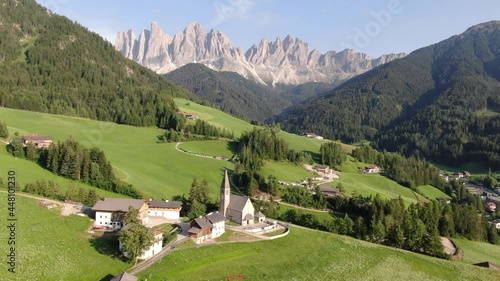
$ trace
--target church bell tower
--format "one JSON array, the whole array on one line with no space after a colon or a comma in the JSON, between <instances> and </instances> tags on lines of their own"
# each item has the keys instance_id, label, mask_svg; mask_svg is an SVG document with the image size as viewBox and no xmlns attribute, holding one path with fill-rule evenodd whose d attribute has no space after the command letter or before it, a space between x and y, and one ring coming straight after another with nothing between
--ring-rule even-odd
<instances>
[{"instance_id":1,"label":"church bell tower","mask_svg":"<svg viewBox=\"0 0 500 281\"><path fill-rule=\"evenodd\" d=\"M227 170L225 170L223 180L221 184L220 197L220 213L225 216L226 216L226 211L230 201L230 185Z\"/></svg>"}]
</instances>

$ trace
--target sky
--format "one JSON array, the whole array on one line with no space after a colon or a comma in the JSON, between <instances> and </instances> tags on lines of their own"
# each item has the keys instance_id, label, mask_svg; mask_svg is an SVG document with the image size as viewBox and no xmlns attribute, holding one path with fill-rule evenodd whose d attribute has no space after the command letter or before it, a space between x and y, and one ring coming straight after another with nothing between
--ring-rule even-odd
<instances>
[{"instance_id":1,"label":"sky","mask_svg":"<svg viewBox=\"0 0 500 281\"><path fill-rule=\"evenodd\" d=\"M308 43L311 50L316 49L323 53L330 50L339 51L348 48L376 57L389 53L410 52L464 32L468 28L476 24L493 20L500 20L500 1L496 0L354 0L174 0L167 1L108 0L37 0L38 3L85 26L114 44L117 33L131 29L138 35L144 29L150 29L151 21L156 21L164 32L172 36L184 30L190 22L199 22L207 32L212 29L220 31L226 35L235 47L240 47L245 51L253 45L258 45L263 38L273 42L278 35L282 38L291 35Z\"/></svg>"}]
</instances>

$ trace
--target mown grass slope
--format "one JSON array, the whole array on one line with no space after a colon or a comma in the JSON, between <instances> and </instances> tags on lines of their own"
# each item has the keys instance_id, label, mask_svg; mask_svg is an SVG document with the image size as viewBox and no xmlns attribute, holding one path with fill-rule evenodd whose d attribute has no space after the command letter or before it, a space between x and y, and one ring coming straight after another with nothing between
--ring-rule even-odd
<instances>
[{"instance_id":1,"label":"mown grass slope","mask_svg":"<svg viewBox=\"0 0 500 281\"><path fill-rule=\"evenodd\" d=\"M109 254L103 254L98 251L113 251L113 245L107 247L96 240L91 240L86 230L90 223L89 218L72 215L67 217L62 217L59 210L54 209L48 210L37 205L36 200L17 196L16 201L16 253L17 261L15 274L8 272L6 262L2 262L0 266L0 280L36 280L40 281L67 280L100 280L109 275L117 275L131 265ZM0 249L5 261L9 246L6 240L7 230L4 226L1 232L3 237ZM7 218L7 212L6 208L0 212L0 219L5 222ZM5 203L7 199L6 193L0 192L0 200Z\"/></svg>"},{"instance_id":2,"label":"mown grass slope","mask_svg":"<svg viewBox=\"0 0 500 281\"><path fill-rule=\"evenodd\" d=\"M454 280L495 280L500 278L500 272L476 267L458 262L453 262L398 250L353 239L353 238L293 227L290 234L284 238L268 241L249 243L238 243L215 245L172 252L166 257L143 272L139 275L143 281L146 277L149 281L158 280L226 280L232 276L243 276L245 280Z\"/></svg>"},{"instance_id":3,"label":"mown grass slope","mask_svg":"<svg viewBox=\"0 0 500 281\"><path fill-rule=\"evenodd\" d=\"M160 197L169 198L174 195L187 194L191 183L194 177L201 179L205 178L209 184L211 194L216 197L224 169L233 167L232 163L189 155L176 151L174 143L166 144L156 143L157 135L162 134L162 130L155 128L134 127L78 118L7 109L3 108L0 112L0 120L5 121L9 128L11 135L16 131L21 135L31 133L53 136L57 142L71 137L88 146L96 146L103 150L115 169L116 175L125 181L132 184L149 197Z\"/></svg>"},{"instance_id":4,"label":"mown grass slope","mask_svg":"<svg viewBox=\"0 0 500 281\"><path fill-rule=\"evenodd\" d=\"M429 185L423 185L425 186L421 186L417 187L417 190L423 195L429 199L444 198L451 198L450 196L438 189L433 186Z\"/></svg>"}]
</instances>

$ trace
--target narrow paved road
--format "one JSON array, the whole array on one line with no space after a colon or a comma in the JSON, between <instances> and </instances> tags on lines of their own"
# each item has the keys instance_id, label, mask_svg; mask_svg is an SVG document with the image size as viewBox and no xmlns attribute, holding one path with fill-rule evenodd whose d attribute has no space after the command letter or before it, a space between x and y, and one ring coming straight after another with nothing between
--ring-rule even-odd
<instances>
[{"instance_id":1,"label":"narrow paved road","mask_svg":"<svg viewBox=\"0 0 500 281\"><path fill-rule=\"evenodd\" d=\"M24 193L19 193L21 192L16 191L16 196L20 196L34 199L46 201L57 204L61 206L64 206L64 202L59 201L42 197L37 196ZM9 193L5 190L0 190L0 192L5 193Z\"/></svg>"}]
</instances>

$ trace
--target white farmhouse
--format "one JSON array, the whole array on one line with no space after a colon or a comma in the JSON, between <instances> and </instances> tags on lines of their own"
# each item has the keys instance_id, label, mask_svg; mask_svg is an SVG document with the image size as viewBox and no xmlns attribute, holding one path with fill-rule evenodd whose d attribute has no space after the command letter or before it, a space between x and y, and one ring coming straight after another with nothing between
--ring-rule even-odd
<instances>
[{"instance_id":1,"label":"white farmhouse","mask_svg":"<svg viewBox=\"0 0 500 281\"><path fill-rule=\"evenodd\" d=\"M249 225L254 223L254 214L255 210L251 200L247 197L230 194L230 185L228 176L227 171L225 171L224 178L221 185L220 213L225 217L230 220L241 225Z\"/></svg>"},{"instance_id":2,"label":"white farmhouse","mask_svg":"<svg viewBox=\"0 0 500 281\"><path fill-rule=\"evenodd\" d=\"M213 212L206 215L206 217L212 224L212 232L211 237L212 239L220 237L225 231L225 218L221 213L217 211L218 212Z\"/></svg>"},{"instance_id":3,"label":"white farmhouse","mask_svg":"<svg viewBox=\"0 0 500 281\"><path fill-rule=\"evenodd\" d=\"M101 198L94 206L92 209L95 213L95 220L94 227L103 227L120 229L123 225L123 222L125 215L128 211L130 206L134 207L135 209L139 210L139 218L143 224L149 223L148 212L147 214L148 206L145 201L146 200L136 199L110 198Z\"/></svg>"},{"instance_id":4,"label":"white farmhouse","mask_svg":"<svg viewBox=\"0 0 500 281\"><path fill-rule=\"evenodd\" d=\"M178 201L160 200L155 200L151 199L147 201L148 207L148 216L153 217L163 217L170 220L179 220L182 202Z\"/></svg>"}]
</instances>

